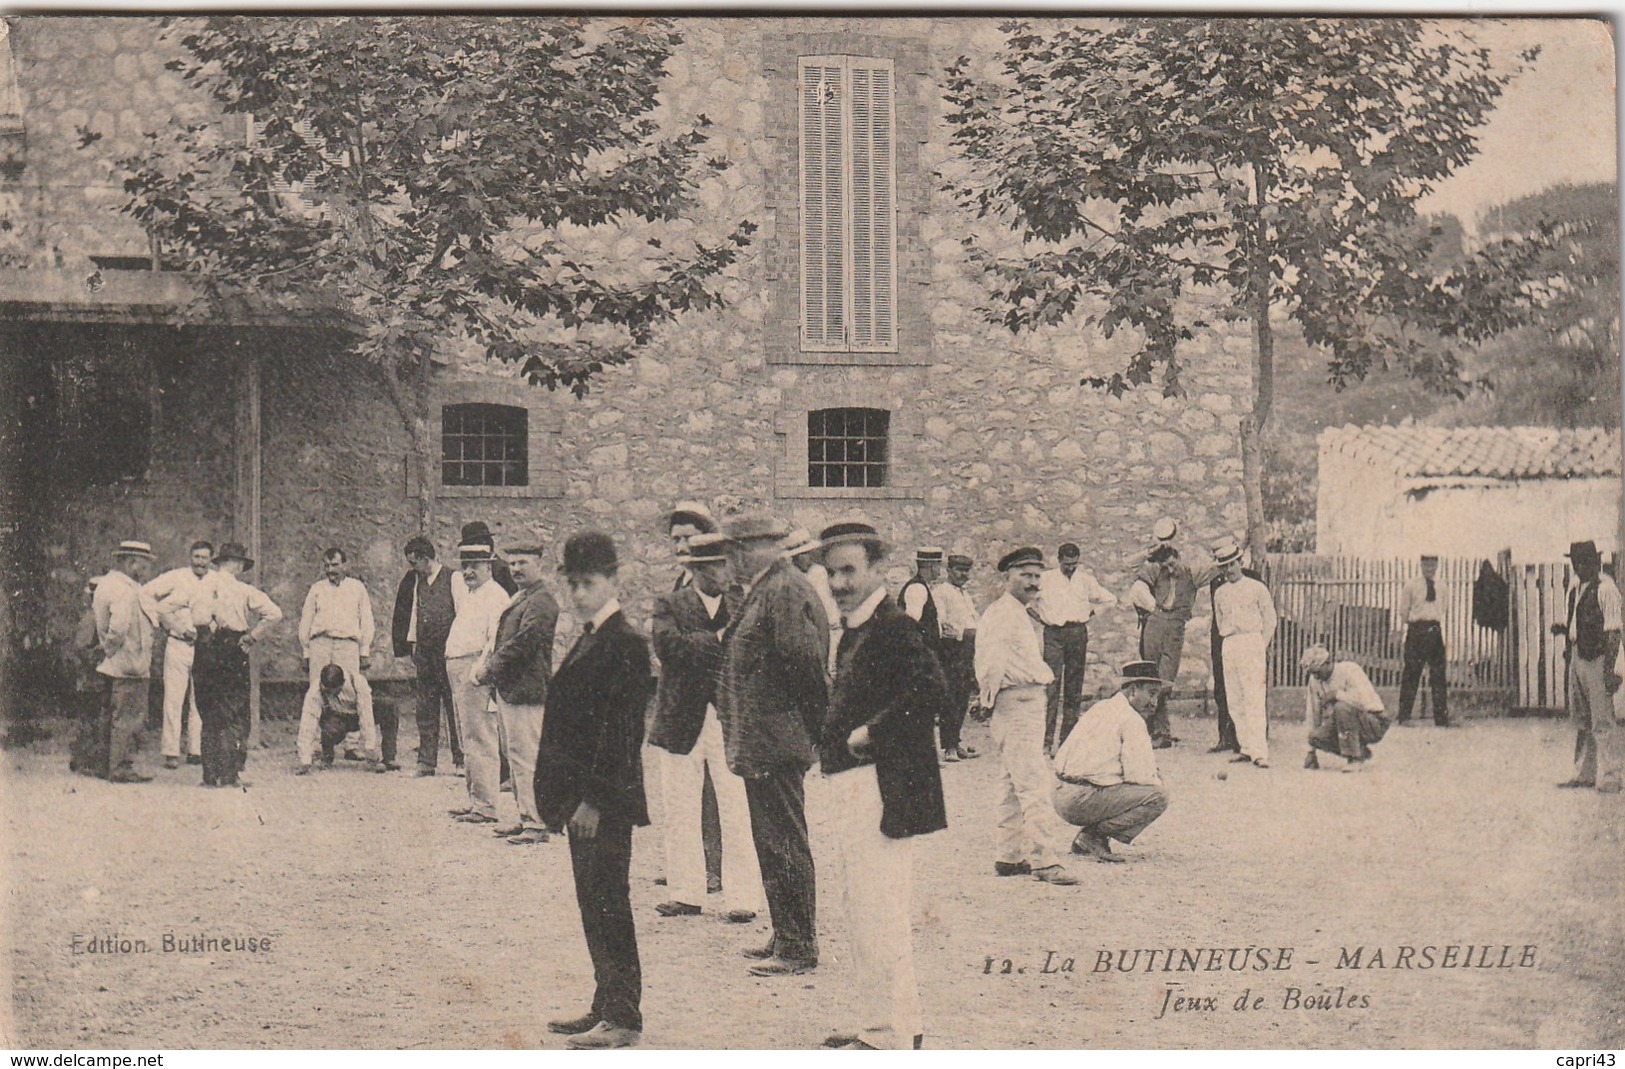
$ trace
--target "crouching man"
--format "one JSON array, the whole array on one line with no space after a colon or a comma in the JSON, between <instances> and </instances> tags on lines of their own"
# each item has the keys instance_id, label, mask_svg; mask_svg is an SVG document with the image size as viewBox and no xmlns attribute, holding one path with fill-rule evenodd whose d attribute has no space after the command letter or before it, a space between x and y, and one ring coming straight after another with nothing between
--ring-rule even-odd
<instances>
[{"instance_id":1,"label":"crouching man","mask_svg":"<svg viewBox=\"0 0 1625 1069\"><path fill-rule=\"evenodd\" d=\"M1138 660L1123 667L1117 694L1094 705L1081 717L1056 754L1055 767L1059 782L1055 795L1055 809L1064 820L1081 828L1072 845L1072 852L1103 862L1119 862L1124 859L1111 851L1112 838L1127 845L1167 810L1168 796L1162 785L1145 719L1155 713L1163 684L1156 663Z\"/></svg>"},{"instance_id":2,"label":"crouching man","mask_svg":"<svg viewBox=\"0 0 1625 1069\"><path fill-rule=\"evenodd\" d=\"M1312 726L1307 739L1309 747L1304 766L1307 770L1320 768L1317 750L1338 755L1345 760L1344 773L1358 773L1371 757L1370 745L1383 739L1388 726L1382 701L1361 667L1352 661L1333 662L1329 651L1320 646L1311 646L1301 655L1300 668L1308 674L1306 722Z\"/></svg>"}]
</instances>

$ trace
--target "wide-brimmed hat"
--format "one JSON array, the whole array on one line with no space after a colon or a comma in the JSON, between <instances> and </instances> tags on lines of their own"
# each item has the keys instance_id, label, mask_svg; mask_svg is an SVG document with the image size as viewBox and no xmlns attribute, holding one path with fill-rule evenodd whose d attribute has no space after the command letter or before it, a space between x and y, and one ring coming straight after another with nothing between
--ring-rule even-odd
<instances>
[{"instance_id":1,"label":"wide-brimmed hat","mask_svg":"<svg viewBox=\"0 0 1625 1069\"><path fill-rule=\"evenodd\" d=\"M785 554L793 558L817 551L822 547L820 541L814 538L808 529L799 527L789 533L785 539Z\"/></svg>"},{"instance_id":2,"label":"wide-brimmed hat","mask_svg":"<svg viewBox=\"0 0 1625 1069\"><path fill-rule=\"evenodd\" d=\"M149 543L137 540L124 540L113 550L113 557L136 557L151 560L155 558Z\"/></svg>"},{"instance_id":3,"label":"wide-brimmed hat","mask_svg":"<svg viewBox=\"0 0 1625 1069\"><path fill-rule=\"evenodd\" d=\"M754 511L740 513L728 519L724 529L729 540L736 543L749 541L764 540L783 541L789 533L789 529L783 520L767 512Z\"/></svg>"},{"instance_id":4,"label":"wide-brimmed hat","mask_svg":"<svg viewBox=\"0 0 1625 1069\"><path fill-rule=\"evenodd\" d=\"M1577 562L1586 560L1600 563L1601 556L1593 540L1572 542L1569 551L1565 556Z\"/></svg>"},{"instance_id":5,"label":"wide-brimmed hat","mask_svg":"<svg viewBox=\"0 0 1625 1069\"><path fill-rule=\"evenodd\" d=\"M1215 542L1213 547L1214 563L1220 565L1225 565L1241 559L1242 551L1237 541L1233 538L1222 538Z\"/></svg>"},{"instance_id":6,"label":"wide-brimmed hat","mask_svg":"<svg viewBox=\"0 0 1625 1069\"><path fill-rule=\"evenodd\" d=\"M668 529L682 523L686 523L699 528L702 533L710 533L718 530L719 524L709 508L702 502L695 500L683 500L677 502L668 516Z\"/></svg>"},{"instance_id":7,"label":"wide-brimmed hat","mask_svg":"<svg viewBox=\"0 0 1625 1069\"><path fill-rule=\"evenodd\" d=\"M219 548L215 556L216 563L223 563L229 560L236 560L242 563L244 573L254 568L254 559L248 556L245 547L239 542L225 542Z\"/></svg>"},{"instance_id":8,"label":"wide-brimmed hat","mask_svg":"<svg viewBox=\"0 0 1625 1069\"><path fill-rule=\"evenodd\" d=\"M1304 650L1300 658L1299 666L1302 671L1315 671L1329 665L1332 659L1331 653L1324 646L1313 645Z\"/></svg>"},{"instance_id":9,"label":"wide-brimmed hat","mask_svg":"<svg viewBox=\"0 0 1625 1069\"><path fill-rule=\"evenodd\" d=\"M1171 518L1165 517L1156 521L1152 528L1153 537L1160 542L1166 542L1172 540L1178 534L1178 527L1176 521Z\"/></svg>"},{"instance_id":10,"label":"wide-brimmed hat","mask_svg":"<svg viewBox=\"0 0 1625 1069\"><path fill-rule=\"evenodd\" d=\"M728 541L725 535L716 532L696 534L689 541L687 550L678 554L677 559L680 564L687 566L726 561L727 557L724 551Z\"/></svg>"},{"instance_id":11,"label":"wide-brimmed hat","mask_svg":"<svg viewBox=\"0 0 1625 1069\"><path fill-rule=\"evenodd\" d=\"M1027 546L1013 550L1003 556L998 563L997 567L1000 572L1006 572L1013 568L1030 564L1036 564L1042 567L1044 563L1044 556L1042 550L1036 547Z\"/></svg>"},{"instance_id":12,"label":"wide-brimmed hat","mask_svg":"<svg viewBox=\"0 0 1625 1069\"><path fill-rule=\"evenodd\" d=\"M613 539L605 532L594 530L576 532L566 542L559 571L567 575L614 575L618 570L618 557Z\"/></svg>"},{"instance_id":13,"label":"wide-brimmed hat","mask_svg":"<svg viewBox=\"0 0 1625 1069\"><path fill-rule=\"evenodd\" d=\"M1122 667L1118 680L1119 686L1124 686L1134 683L1162 683L1157 664L1153 661L1130 661Z\"/></svg>"},{"instance_id":14,"label":"wide-brimmed hat","mask_svg":"<svg viewBox=\"0 0 1625 1069\"><path fill-rule=\"evenodd\" d=\"M844 521L827 526L820 534L819 546L826 551L839 545L851 543L879 545L883 551L889 549L888 544L873 525L864 521Z\"/></svg>"}]
</instances>

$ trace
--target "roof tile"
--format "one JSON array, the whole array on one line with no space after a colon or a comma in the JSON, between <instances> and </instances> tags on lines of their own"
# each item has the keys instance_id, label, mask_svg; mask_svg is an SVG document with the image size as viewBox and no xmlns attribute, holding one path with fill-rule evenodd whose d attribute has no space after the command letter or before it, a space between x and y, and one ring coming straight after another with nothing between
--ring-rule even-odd
<instances>
[{"instance_id":1,"label":"roof tile","mask_svg":"<svg viewBox=\"0 0 1625 1069\"><path fill-rule=\"evenodd\" d=\"M1331 450L1389 469L1404 477L1479 477L1516 479L1619 476L1621 472L1621 432L1602 428L1485 427L1441 428L1418 426L1348 426L1325 429L1320 436L1321 451Z\"/></svg>"}]
</instances>

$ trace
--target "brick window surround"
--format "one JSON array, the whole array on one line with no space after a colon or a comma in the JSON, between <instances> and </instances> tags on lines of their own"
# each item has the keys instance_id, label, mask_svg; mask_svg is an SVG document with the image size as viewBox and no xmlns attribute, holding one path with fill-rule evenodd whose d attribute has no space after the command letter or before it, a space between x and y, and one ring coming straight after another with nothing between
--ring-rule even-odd
<instances>
[{"instance_id":1,"label":"brick window surround","mask_svg":"<svg viewBox=\"0 0 1625 1069\"><path fill-rule=\"evenodd\" d=\"M527 396L532 392L522 384L511 381L470 381L437 382L430 414L437 458L436 471L443 470L439 458L445 406L480 404L523 408L527 413L526 424L528 484L521 486L481 486L447 485L438 481L434 493L441 498L496 498L527 499L564 497L565 484L561 464L562 415L550 401ZM408 464L408 493L415 493L415 487L411 483L413 465Z\"/></svg>"},{"instance_id":2,"label":"brick window surround","mask_svg":"<svg viewBox=\"0 0 1625 1069\"><path fill-rule=\"evenodd\" d=\"M810 384L788 390L776 416L774 426L776 435L774 497L785 500L815 499L845 501L922 499L923 491L916 485L923 431L917 409L903 391L889 389L861 381L846 381L834 384ZM877 409L888 412L886 486L831 487L809 485L809 414L829 409Z\"/></svg>"}]
</instances>

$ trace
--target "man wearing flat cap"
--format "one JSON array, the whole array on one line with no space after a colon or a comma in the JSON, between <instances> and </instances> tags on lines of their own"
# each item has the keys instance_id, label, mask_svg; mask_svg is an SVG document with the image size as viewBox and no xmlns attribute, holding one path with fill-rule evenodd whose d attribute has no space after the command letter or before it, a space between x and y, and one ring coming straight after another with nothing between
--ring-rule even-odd
<instances>
[{"instance_id":1,"label":"man wearing flat cap","mask_svg":"<svg viewBox=\"0 0 1625 1069\"><path fill-rule=\"evenodd\" d=\"M529 845L548 842L549 835L537 809L534 790L534 773L540 742L559 608L543 581L544 546L539 542L521 542L504 549L519 590L500 614L492 644L482 657L474 682L493 688L497 706L498 744L511 772L511 781L519 815L518 823L492 829L511 845Z\"/></svg>"},{"instance_id":2,"label":"man wearing flat cap","mask_svg":"<svg viewBox=\"0 0 1625 1069\"><path fill-rule=\"evenodd\" d=\"M282 610L263 592L239 578L255 566L241 543L225 542L215 555L216 569L201 579L189 613L196 635L193 675L202 734L202 783L206 788L239 786L239 774L246 765L250 715L250 652L267 630L283 618Z\"/></svg>"},{"instance_id":3,"label":"man wearing flat cap","mask_svg":"<svg viewBox=\"0 0 1625 1069\"><path fill-rule=\"evenodd\" d=\"M805 775L815 759L814 742L824 722L828 699L829 624L815 590L782 553L783 541L790 531L781 520L762 512L743 512L724 526L733 574L745 587L738 614L725 634L717 704L729 769L744 779L754 839L774 935L769 945L744 952L760 961L749 970L759 976L795 975L809 971L818 963L815 875L805 816Z\"/></svg>"},{"instance_id":4,"label":"man wearing flat cap","mask_svg":"<svg viewBox=\"0 0 1625 1069\"><path fill-rule=\"evenodd\" d=\"M1058 845L1072 834L1053 808L1053 776L1044 754L1046 689L1055 678L1044 658L1040 622L1034 609L1043 572L1044 556L1037 547L1023 547L1007 553L997 565L1007 581L1007 591L984 612L977 626L975 665L981 708L990 711L989 728L1000 762L998 793L995 873L1000 876L1028 875L1056 885L1074 885L1078 881L1061 865Z\"/></svg>"},{"instance_id":5,"label":"man wearing flat cap","mask_svg":"<svg viewBox=\"0 0 1625 1069\"><path fill-rule=\"evenodd\" d=\"M494 645L501 614L510 602L510 596L492 577L493 554L489 545L482 541L459 545L460 576L466 592L457 602L456 615L446 639L446 668L464 751L468 804L448 811L458 823L493 824L497 822L495 803L500 785L500 751L497 720L489 687L478 682L484 652Z\"/></svg>"},{"instance_id":6,"label":"man wearing flat cap","mask_svg":"<svg viewBox=\"0 0 1625 1069\"><path fill-rule=\"evenodd\" d=\"M1353 661L1334 661L1326 647L1315 645L1305 650L1300 660L1300 669L1306 673L1306 722L1310 727L1305 769L1320 768L1317 750L1343 757L1345 773L1359 772L1371 756L1370 746L1383 738L1388 726L1383 703L1363 669Z\"/></svg>"},{"instance_id":7,"label":"man wearing flat cap","mask_svg":"<svg viewBox=\"0 0 1625 1069\"><path fill-rule=\"evenodd\" d=\"M655 907L662 916L675 917L701 914L708 888L704 846L702 799L707 776L713 786L720 823L722 884L730 923L748 923L765 906L744 781L727 768L716 694L725 630L739 610L740 593L732 587L723 534L701 533L691 537L679 559L693 580L656 600L652 621L653 645L662 665L648 743L661 751L666 874L669 899Z\"/></svg>"},{"instance_id":8,"label":"man wearing flat cap","mask_svg":"<svg viewBox=\"0 0 1625 1069\"><path fill-rule=\"evenodd\" d=\"M1172 734L1167 711L1168 698L1178 680L1186 631L1192 615L1198 584L1174 542L1178 528L1172 519L1163 518L1154 527L1155 542L1135 576L1128 596L1140 617L1140 657L1155 664L1165 685L1147 725L1156 748L1165 748L1177 741Z\"/></svg>"},{"instance_id":9,"label":"man wearing flat cap","mask_svg":"<svg viewBox=\"0 0 1625 1069\"><path fill-rule=\"evenodd\" d=\"M962 729L969 705L976 693L974 650L976 629L980 614L966 589L973 566L972 557L960 554L950 554L947 559L947 578L931 590L938 608L941 632L940 659L949 688L950 698L939 722L939 741L943 761L950 763L981 756L976 750L962 743Z\"/></svg>"},{"instance_id":10,"label":"man wearing flat cap","mask_svg":"<svg viewBox=\"0 0 1625 1069\"><path fill-rule=\"evenodd\" d=\"M821 767L827 782L844 876L842 888L860 1011L858 1032L832 1035L825 1044L844 1049L909 1049L921 1046L923 1018L914 971L911 931L912 838L947 827L933 728L949 698L941 668L916 623L889 601L884 579L887 547L873 526L861 521L828 526L821 535L825 563L843 620L829 707L817 742Z\"/></svg>"},{"instance_id":11,"label":"man wearing flat cap","mask_svg":"<svg viewBox=\"0 0 1625 1069\"><path fill-rule=\"evenodd\" d=\"M1104 863L1122 861L1110 848L1112 838L1127 845L1165 812L1168 804L1145 721L1154 712L1163 681L1156 664L1138 660L1122 667L1118 693L1093 705L1080 719L1055 756L1055 771L1060 782L1055 792L1055 808L1062 819L1081 828L1073 842L1072 851Z\"/></svg>"},{"instance_id":12,"label":"man wearing flat cap","mask_svg":"<svg viewBox=\"0 0 1625 1069\"><path fill-rule=\"evenodd\" d=\"M1573 542L1568 555L1578 584L1569 594L1569 609L1566 624L1552 626L1553 633L1567 635L1569 667L1569 715L1576 728L1575 775L1558 786L1565 788L1595 788L1604 793L1617 793L1621 788L1621 756L1618 744L1619 727L1614 703L1622 682L1617 670L1621 641L1622 617L1621 595L1612 577L1602 572L1602 559L1594 541Z\"/></svg>"},{"instance_id":13,"label":"man wearing flat cap","mask_svg":"<svg viewBox=\"0 0 1625 1069\"><path fill-rule=\"evenodd\" d=\"M562 569L574 615L583 622L582 633L560 663L549 685L541 748L535 774L536 801L543 820L553 829L568 828L572 872L585 940L593 966L595 990L588 1012L576 1018L549 1021L549 1031L567 1036L571 1048L602 1049L632 1046L641 1040L641 963L628 891L634 826L648 826L641 754L651 675L648 645L622 614L617 590L618 556L613 540L603 532L588 530L574 533L565 544Z\"/></svg>"},{"instance_id":14,"label":"man wearing flat cap","mask_svg":"<svg viewBox=\"0 0 1625 1069\"><path fill-rule=\"evenodd\" d=\"M146 719L152 652L153 630L159 620L156 602L141 589L155 559L148 543L126 539L113 550L113 566L96 586L92 603L102 660L96 670L103 680L103 701L98 733L106 739L106 767L91 770L114 783L143 783L152 779L133 767L137 741Z\"/></svg>"},{"instance_id":15,"label":"man wearing flat cap","mask_svg":"<svg viewBox=\"0 0 1625 1069\"><path fill-rule=\"evenodd\" d=\"M1260 768L1268 768L1266 651L1278 621L1272 598L1263 583L1244 574L1240 546L1233 538L1219 540L1214 547L1214 564L1221 570L1223 582L1214 589L1212 596L1215 623L1221 636L1225 684L1230 714L1235 724L1239 751L1232 763L1249 762Z\"/></svg>"},{"instance_id":16,"label":"man wearing flat cap","mask_svg":"<svg viewBox=\"0 0 1625 1069\"><path fill-rule=\"evenodd\" d=\"M1090 572L1080 567L1081 551L1076 544L1067 541L1057 549L1058 568L1043 573L1035 606L1038 619L1043 623L1044 657L1055 679L1048 690L1044 739L1046 751L1069 733L1079 714L1087 664L1088 624L1098 611L1116 605L1116 597L1104 588Z\"/></svg>"},{"instance_id":17,"label":"man wearing flat cap","mask_svg":"<svg viewBox=\"0 0 1625 1069\"><path fill-rule=\"evenodd\" d=\"M1421 575L1406 582L1401 589L1398 619L1404 629L1404 636L1397 722L1403 726L1409 723L1424 669L1429 677L1432 693L1432 711L1435 724L1440 727L1450 727L1447 709L1447 659L1443 633L1443 605L1437 590L1438 556L1424 553L1420 559Z\"/></svg>"}]
</instances>

